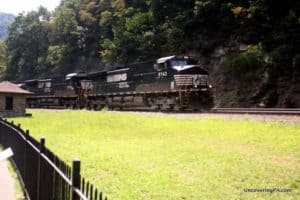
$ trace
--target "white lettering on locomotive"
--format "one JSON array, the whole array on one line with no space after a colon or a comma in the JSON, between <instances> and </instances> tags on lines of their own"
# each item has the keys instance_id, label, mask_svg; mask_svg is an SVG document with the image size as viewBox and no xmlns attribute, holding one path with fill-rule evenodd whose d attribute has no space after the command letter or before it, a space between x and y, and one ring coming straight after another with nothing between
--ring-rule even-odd
<instances>
[{"instance_id":1,"label":"white lettering on locomotive","mask_svg":"<svg viewBox=\"0 0 300 200\"><path fill-rule=\"evenodd\" d=\"M127 79L127 73L119 73L121 74L117 74L107 75L107 82L113 82L126 81Z\"/></svg>"},{"instance_id":2,"label":"white lettering on locomotive","mask_svg":"<svg viewBox=\"0 0 300 200\"><path fill-rule=\"evenodd\" d=\"M158 72L158 78L163 78L167 77L167 71L160 71L162 72Z\"/></svg>"},{"instance_id":3,"label":"white lettering on locomotive","mask_svg":"<svg viewBox=\"0 0 300 200\"><path fill-rule=\"evenodd\" d=\"M119 88L129 88L129 86L128 82L120 82L119 84Z\"/></svg>"}]
</instances>

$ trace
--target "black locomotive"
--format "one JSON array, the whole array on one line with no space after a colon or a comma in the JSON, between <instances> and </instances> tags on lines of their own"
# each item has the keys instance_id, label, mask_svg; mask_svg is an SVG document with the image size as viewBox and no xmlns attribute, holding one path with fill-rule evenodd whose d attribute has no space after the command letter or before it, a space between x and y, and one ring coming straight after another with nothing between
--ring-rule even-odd
<instances>
[{"instance_id":1,"label":"black locomotive","mask_svg":"<svg viewBox=\"0 0 300 200\"><path fill-rule=\"evenodd\" d=\"M37 80L27 80L22 83L22 87L34 93L27 98L28 107L40 107L63 106L67 108L85 108L98 110L104 107L121 109L128 108L146 108L158 110L209 109L213 106L213 99L211 93L211 86L209 82L208 72L199 66L196 61L187 57L170 56L161 58L155 61L133 64L112 70L87 73L75 73L69 74L65 77L57 77L49 79Z\"/></svg>"}]
</instances>

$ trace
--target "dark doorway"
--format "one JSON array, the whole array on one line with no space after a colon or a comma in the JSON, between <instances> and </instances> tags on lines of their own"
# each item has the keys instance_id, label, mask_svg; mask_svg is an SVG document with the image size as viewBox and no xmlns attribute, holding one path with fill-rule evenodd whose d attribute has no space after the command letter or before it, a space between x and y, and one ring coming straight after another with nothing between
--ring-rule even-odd
<instances>
[{"instance_id":1,"label":"dark doorway","mask_svg":"<svg viewBox=\"0 0 300 200\"><path fill-rule=\"evenodd\" d=\"M7 96L6 99L5 109L8 110L13 110L13 97L9 96Z\"/></svg>"}]
</instances>

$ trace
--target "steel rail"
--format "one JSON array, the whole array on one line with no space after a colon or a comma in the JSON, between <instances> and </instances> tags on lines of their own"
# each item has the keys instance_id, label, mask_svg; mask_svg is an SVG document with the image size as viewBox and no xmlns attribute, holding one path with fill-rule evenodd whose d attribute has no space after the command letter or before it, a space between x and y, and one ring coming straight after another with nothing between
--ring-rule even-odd
<instances>
[{"instance_id":1,"label":"steel rail","mask_svg":"<svg viewBox=\"0 0 300 200\"><path fill-rule=\"evenodd\" d=\"M210 111L213 113L232 114L257 114L282 115L300 115L300 109L298 108L214 108Z\"/></svg>"},{"instance_id":2,"label":"steel rail","mask_svg":"<svg viewBox=\"0 0 300 200\"><path fill-rule=\"evenodd\" d=\"M173 113L203 113L224 114L260 114L279 115L300 115L300 108L212 108L211 110L203 111L195 110L191 109L179 110L156 110L151 108L145 107L130 107L132 108L112 109L116 111L120 111L147 112L152 112ZM33 109L56 109L63 110L68 108L62 107L56 106L48 106L50 107L36 108L30 108Z\"/></svg>"}]
</instances>

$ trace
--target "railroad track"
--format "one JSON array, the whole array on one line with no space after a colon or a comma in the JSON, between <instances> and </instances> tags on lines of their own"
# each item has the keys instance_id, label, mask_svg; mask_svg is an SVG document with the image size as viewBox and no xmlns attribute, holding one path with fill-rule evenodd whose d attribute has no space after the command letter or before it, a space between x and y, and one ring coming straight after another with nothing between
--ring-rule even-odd
<instances>
[{"instance_id":1,"label":"railroad track","mask_svg":"<svg viewBox=\"0 0 300 200\"><path fill-rule=\"evenodd\" d=\"M213 108L209 111L205 111L185 110L181 111L175 110L161 110L159 111L147 108L126 108L121 110L117 109L117 111L124 111L145 112L153 112L174 113L205 113L226 114L259 114L280 115L299 115L300 117L300 108ZM47 107L42 107L42 109L56 109L61 110L66 108L62 106L45 106Z\"/></svg>"},{"instance_id":2,"label":"railroad track","mask_svg":"<svg viewBox=\"0 0 300 200\"><path fill-rule=\"evenodd\" d=\"M158 111L146 109L125 109L121 111L125 111L145 112L153 112L172 113L193 113L197 113L202 114L200 113L227 114L251 114L270 115L291 115L300 116L300 108L295 109L289 108L213 108L209 111L187 110L177 111L179 110L162 110Z\"/></svg>"},{"instance_id":3,"label":"railroad track","mask_svg":"<svg viewBox=\"0 0 300 200\"><path fill-rule=\"evenodd\" d=\"M213 113L217 113L232 114L264 114L281 115L300 115L300 109L298 108L214 108L210 111Z\"/></svg>"}]
</instances>

